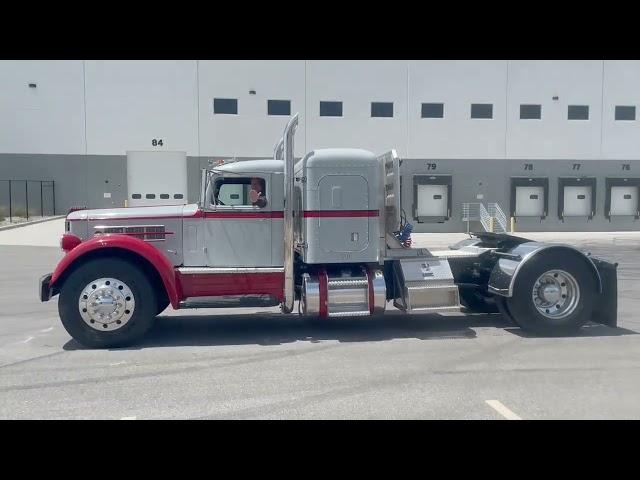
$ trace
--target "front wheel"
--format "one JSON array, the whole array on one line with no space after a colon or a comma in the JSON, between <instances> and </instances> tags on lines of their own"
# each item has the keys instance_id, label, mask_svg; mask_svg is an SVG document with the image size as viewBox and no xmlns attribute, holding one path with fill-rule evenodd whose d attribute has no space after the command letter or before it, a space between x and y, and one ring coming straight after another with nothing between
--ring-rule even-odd
<instances>
[{"instance_id":1,"label":"front wheel","mask_svg":"<svg viewBox=\"0 0 640 480\"><path fill-rule=\"evenodd\" d=\"M133 264L118 258L103 258L89 261L72 272L61 288L58 307L61 320L68 333L77 341L87 347L102 348L126 346L141 338L150 328L158 308L155 292L145 274Z\"/></svg>"},{"instance_id":2,"label":"front wheel","mask_svg":"<svg viewBox=\"0 0 640 480\"><path fill-rule=\"evenodd\" d=\"M156 310L156 315L158 315L162 313L169 306L170 302L167 298L163 298L158 300L158 302Z\"/></svg>"},{"instance_id":3,"label":"front wheel","mask_svg":"<svg viewBox=\"0 0 640 480\"><path fill-rule=\"evenodd\" d=\"M584 261L574 255L558 252L548 252L533 260L531 264L526 264L516 278L514 286L513 296L506 299L506 305L515 322L524 329L543 335L560 335L575 332L588 321L591 316L597 292L597 286L595 277Z\"/></svg>"}]
</instances>

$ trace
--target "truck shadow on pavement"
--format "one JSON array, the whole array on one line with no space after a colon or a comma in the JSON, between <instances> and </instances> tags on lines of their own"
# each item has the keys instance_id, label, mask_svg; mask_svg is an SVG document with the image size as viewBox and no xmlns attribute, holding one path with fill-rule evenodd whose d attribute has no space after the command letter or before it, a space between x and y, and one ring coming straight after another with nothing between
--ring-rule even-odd
<instances>
[{"instance_id":1,"label":"truck shadow on pavement","mask_svg":"<svg viewBox=\"0 0 640 480\"><path fill-rule=\"evenodd\" d=\"M319 343L324 341L353 342L371 342L398 339L440 340L455 339L473 339L477 337L476 328L496 329L495 335L500 334L500 330L525 338L537 338L535 334L526 333L499 314L484 314L445 316L436 314L411 316L390 314L379 318L361 317L326 319L282 315L278 313L268 314L254 314L158 316L153 327L141 341L125 349L135 350L146 348L180 346L282 345L297 342ZM596 324L588 324L573 337L594 337L632 335L638 333L624 328L613 328ZM64 346L64 350L75 350L84 348L72 339Z\"/></svg>"}]
</instances>

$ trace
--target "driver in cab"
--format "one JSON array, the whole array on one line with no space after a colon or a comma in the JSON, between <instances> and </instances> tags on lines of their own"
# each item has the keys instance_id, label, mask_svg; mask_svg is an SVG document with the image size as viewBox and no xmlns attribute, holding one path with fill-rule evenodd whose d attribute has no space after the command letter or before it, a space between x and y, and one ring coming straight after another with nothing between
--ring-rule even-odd
<instances>
[{"instance_id":1,"label":"driver in cab","mask_svg":"<svg viewBox=\"0 0 640 480\"><path fill-rule=\"evenodd\" d=\"M251 177L251 189L249 192L249 198L253 206L257 206L260 208L264 208L267 204L267 200L264 194L265 188L265 183L263 179L255 177Z\"/></svg>"}]
</instances>

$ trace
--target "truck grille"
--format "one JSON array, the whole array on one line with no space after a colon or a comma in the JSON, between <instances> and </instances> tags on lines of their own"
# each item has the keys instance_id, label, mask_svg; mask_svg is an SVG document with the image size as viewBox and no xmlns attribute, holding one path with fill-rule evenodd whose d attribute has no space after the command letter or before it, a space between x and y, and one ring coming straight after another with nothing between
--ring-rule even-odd
<instances>
[{"instance_id":1,"label":"truck grille","mask_svg":"<svg viewBox=\"0 0 640 480\"><path fill-rule=\"evenodd\" d=\"M160 241L165 240L166 233L164 225L144 225L142 226L98 226L94 227L94 235L113 234L119 234L132 236L147 241Z\"/></svg>"}]
</instances>

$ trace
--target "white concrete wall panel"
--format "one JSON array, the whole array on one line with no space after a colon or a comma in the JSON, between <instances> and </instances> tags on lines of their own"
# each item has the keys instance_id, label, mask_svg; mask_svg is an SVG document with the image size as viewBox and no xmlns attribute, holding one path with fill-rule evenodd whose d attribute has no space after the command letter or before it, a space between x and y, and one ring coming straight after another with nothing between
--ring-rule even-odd
<instances>
[{"instance_id":1,"label":"white concrete wall panel","mask_svg":"<svg viewBox=\"0 0 640 480\"><path fill-rule=\"evenodd\" d=\"M0 62L0 153L54 154L85 154L83 67L82 61L44 61L6 60ZM36 88L29 88L30 83L36 84Z\"/></svg>"},{"instance_id":2,"label":"white concrete wall panel","mask_svg":"<svg viewBox=\"0 0 640 480\"><path fill-rule=\"evenodd\" d=\"M516 159L596 159L600 157L602 97L602 61L584 61L580 60L560 61L518 61L510 60L508 64L507 140L506 157ZM542 104L542 113L540 121L536 119L520 120L520 104ZM567 119L568 105L589 105L589 120L571 120ZM559 100L552 100L555 95Z\"/></svg>"},{"instance_id":3,"label":"white concrete wall panel","mask_svg":"<svg viewBox=\"0 0 640 480\"><path fill-rule=\"evenodd\" d=\"M305 61L229 61L199 61L199 92L200 156L272 157L274 145L281 136L290 117L277 115L267 116L267 102L271 100L291 100L291 114L299 113L300 117L296 136L295 155L300 157L306 153L305 134ZM213 104L214 98L233 98L238 100L238 115L218 114L214 115ZM255 90L255 95L248 93Z\"/></svg>"},{"instance_id":4,"label":"white concrete wall panel","mask_svg":"<svg viewBox=\"0 0 640 480\"><path fill-rule=\"evenodd\" d=\"M189 156L198 155L197 126L197 65L195 61L86 61L86 91L87 145L89 154L106 155L126 155L127 150L172 151L186 151ZM162 146L152 146L153 139L162 139Z\"/></svg>"},{"instance_id":5,"label":"white concrete wall panel","mask_svg":"<svg viewBox=\"0 0 640 480\"><path fill-rule=\"evenodd\" d=\"M602 156L606 159L638 159L640 155L640 61L604 61L604 110ZM615 121L615 105L636 106L636 121Z\"/></svg>"},{"instance_id":6,"label":"white concrete wall panel","mask_svg":"<svg viewBox=\"0 0 640 480\"><path fill-rule=\"evenodd\" d=\"M307 61L306 95L308 116L307 137L309 150L331 147L345 147L362 148L380 154L395 148L402 157L407 155L407 61L362 61L342 60L340 61ZM320 101L343 101L343 117L320 117ZM393 102L393 117L371 118L371 102Z\"/></svg>"},{"instance_id":7,"label":"white concrete wall panel","mask_svg":"<svg viewBox=\"0 0 640 480\"><path fill-rule=\"evenodd\" d=\"M408 65L409 95L409 157L414 158L440 159L445 158L505 158L505 110L507 71L507 61L462 61L440 60L438 61L410 61ZM471 103L493 103L493 119L470 119ZM421 103L444 103L444 118L421 118Z\"/></svg>"},{"instance_id":8,"label":"white concrete wall panel","mask_svg":"<svg viewBox=\"0 0 640 480\"><path fill-rule=\"evenodd\" d=\"M545 61L521 60L354 61L278 60L238 61L0 61L0 153L123 155L128 151L186 151L188 156L221 157L271 157L274 144L280 136L289 117L267 115L267 99L291 100L291 113L299 112L301 116L296 141L296 157L313 149L327 147L361 147L380 154L395 147L402 157L432 159L485 159L632 160L640 157L640 61ZM238 115L213 115L213 98L237 98ZM343 101L343 117L319 117L319 103L325 100ZM371 101L394 102L393 118L371 118ZM444 119L421 119L421 103L444 103ZM542 104L542 120L520 120L519 115L522 103ZM634 121L614 121L615 105L636 105L638 118ZM493 119L470 119L471 103L492 103ZM572 121L567 119L568 105L589 105L589 119ZM152 146L152 139L162 140L162 145Z\"/></svg>"}]
</instances>

